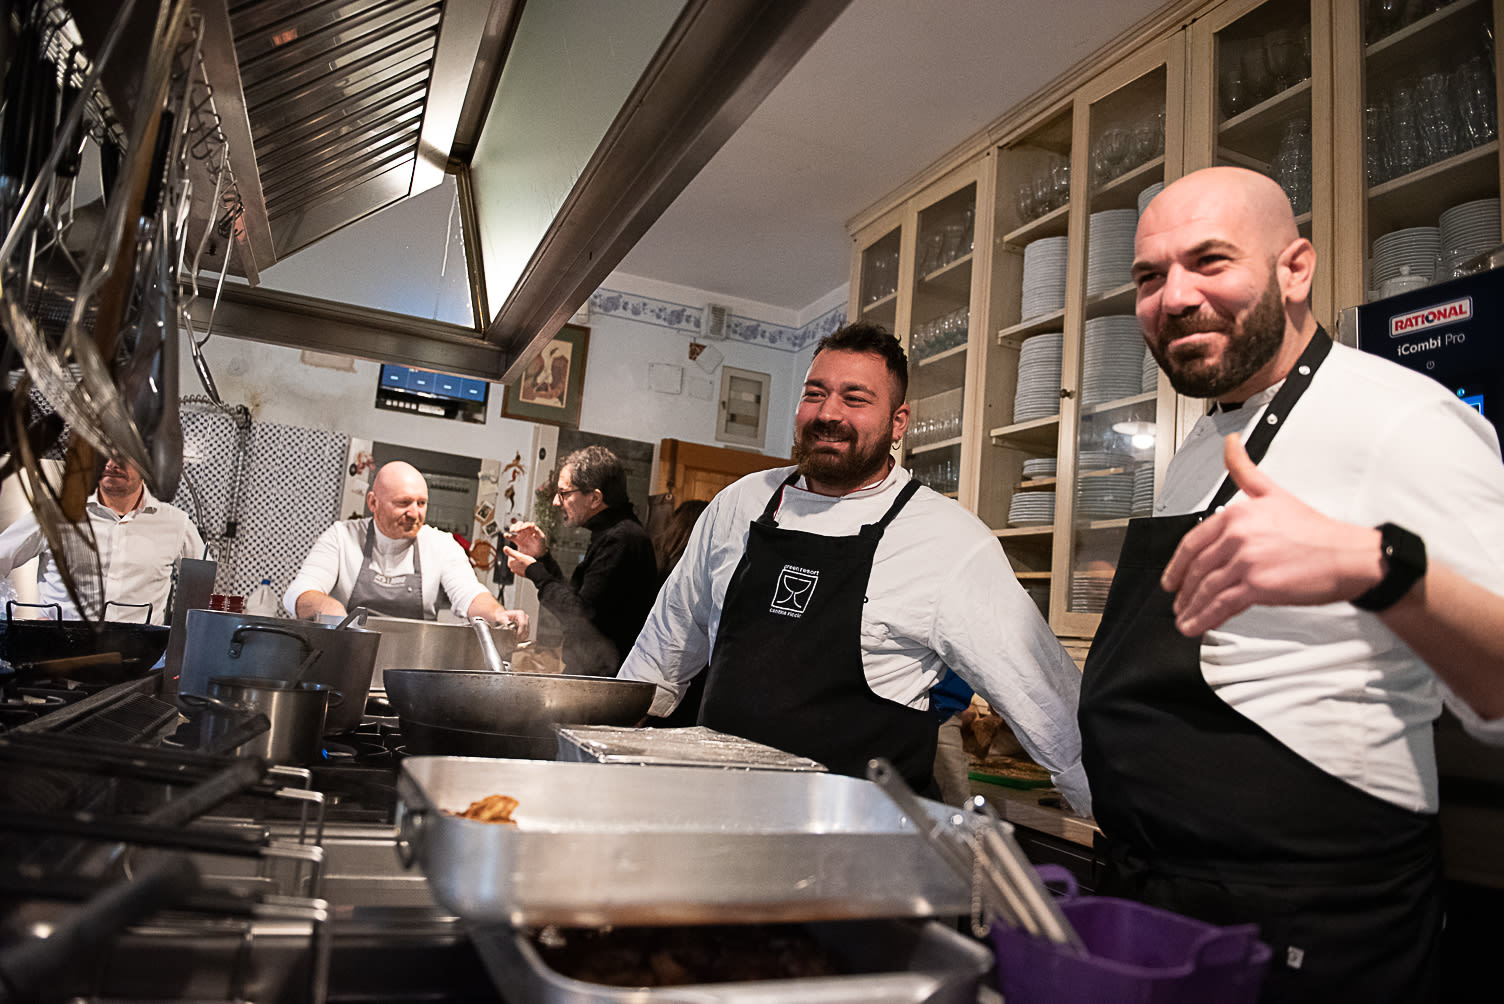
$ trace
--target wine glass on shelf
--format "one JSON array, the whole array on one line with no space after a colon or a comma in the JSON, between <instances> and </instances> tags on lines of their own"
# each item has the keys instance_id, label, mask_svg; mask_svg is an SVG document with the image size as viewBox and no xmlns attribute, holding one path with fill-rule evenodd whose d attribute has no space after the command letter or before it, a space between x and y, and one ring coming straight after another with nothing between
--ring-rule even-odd
<instances>
[{"instance_id":1,"label":"wine glass on shelf","mask_svg":"<svg viewBox=\"0 0 1504 1004\"><path fill-rule=\"evenodd\" d=\"M1242 43L1231 39L1222 38L1219 45L1220 71L1218 75L1221 103L1224 119L1231 119L1247 110L1250 104L1242 63Z\"/></svg>"},{"instance_id":2,"label":"wine glass on shelf","mask_svg":"<svg viewBox=\"0 0 1504 1004\"><path fill-rule=\"evenodd\" d=\"M1299 80L1304 47L1299 32L1293 28L1277 28L1267 33L1263 39L1265 61L1272 79L1278 90L1283 90L1292 86Z\"/></svg>"}]
</instances>

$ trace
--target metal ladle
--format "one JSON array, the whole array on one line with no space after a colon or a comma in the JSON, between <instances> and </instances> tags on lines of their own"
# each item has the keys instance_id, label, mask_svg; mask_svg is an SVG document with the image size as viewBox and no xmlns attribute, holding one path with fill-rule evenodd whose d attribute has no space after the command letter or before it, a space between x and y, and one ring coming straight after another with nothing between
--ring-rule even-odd
<instances>
[{"instance_id":1,"label":"metal ladle","mask_svg":"<svg viewBox=\"0 0 1504 1004\"><path fill-rule=\"evenodd\" d=\"M491 672L498 673L510 672L510 665L502 660L491 634L491 628L489 623L484 617L476 616L471 619L472 625L479 639L486 668Z\"/></svg>"}]
</instances>

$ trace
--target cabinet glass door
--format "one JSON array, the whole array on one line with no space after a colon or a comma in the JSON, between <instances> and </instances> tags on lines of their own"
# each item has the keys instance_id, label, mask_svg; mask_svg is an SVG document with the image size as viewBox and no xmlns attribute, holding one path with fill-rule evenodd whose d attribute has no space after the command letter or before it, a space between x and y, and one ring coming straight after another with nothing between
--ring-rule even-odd
<instances>
[{"instance_id":1,"label":"cabinet glass door","mask_svg":"<svg viewBox=\"0 0 1504 1004\"><path fill-rule=\"evenodd\" d=\"M1496 66L1493 33L1498 5L1484 0L1369 0L1362 5L1363 143L1367 259L1361 299L1367 301L1466 274L1471 259L1501 244L1500 183Z\"/></svg>"},{"instance_id":2,"label":"cabinet glass door","mask_svg":"<svg viewBox=\"0 0 1504 1004\"><path fill-rule=\"evenodd\" d=\"M1138 215L1166 182L1166 114L1171 83L1184 71L1179 59L1169 66L1170 53L1184 52L1167 44L1153 63L1147 58L1124 67L1118 80L1104 80L1102 90L1082 96L1076 126L1079 205L1071 225L1075 259L1066 311L1067 339L1077 339L1077 350L1065 352L1066 429L1074 431L1074 450L1061 460L1060 483L1069 486L1069 496L1056 498L1057 519L1068 518L1068 535L1057 534L1055 565L1070 572L1053 583L1053 601L1060 610L1051 622L1063 633L1091 634L1097 626L1130 518L1151 512L1157 472L1168 455L1161 405L1159 372L1146 348L1134 311L1136 290L1130 277Z\"/></svg>"},{"instance_id":3,"label":"cabinet glass door","mask_svg":"<svg viewBox=\"0 0 1504 1004\"><path fill-rule=\"evenodd\" d=\"M861 319L881 324L889 330L895 330L897 309L902 228L895 227L862 250L860 263L858 305Z\"/></svg>"},{"instance_id":4,"label":"cabinet glass door","mask_svg":"<svg viewBox=\"0 0 1504 1004\"><path fill-rule=\"evenodd\" d=\"M996 197L989 314L992 324L981 402L987 439L981 450L977 514L998 536L1016 575L1045 616L1049 617L1060 424L1066 281L1069 257L1068 225L1071 189L1072 108L1067 104L1034 130L996 150Z\"/></svg>"},{"instance_id":5,"label":"cabinet glass door","mask_svg":"<svg viewBox=\"0 0 1504 1004\"><path fill-rule=\"evenodd\" d=\"M910 369L909 398L912 424L906 437L907 465L917 479L936 491L956 498L961 478L965 386L967 377L977 184L973 182L918 208L915 235L915 261L907 343Z\"/></svg>"}]
</instances>

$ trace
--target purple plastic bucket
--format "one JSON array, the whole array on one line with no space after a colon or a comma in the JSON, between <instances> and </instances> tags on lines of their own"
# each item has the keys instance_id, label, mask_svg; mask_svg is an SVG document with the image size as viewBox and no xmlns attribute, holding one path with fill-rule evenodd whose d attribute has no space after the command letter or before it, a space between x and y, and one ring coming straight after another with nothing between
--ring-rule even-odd
<instances>
[{"instance_id":1,"label":"purple plastic bucket","mask_svg":"<svg viewBox=\"0 0 1504 1004\"><path fill-rule=\"evenodd\" d=\"M1052 1004L1063 1001L1089 1001L1100 1004L1255 1004L1271 952L1257 937L1256 924L1221 927L1127 900L1105 897L1078 897L1074 878L1048 865L1038 870L1049 881L1064 877L1069 892L1058 904L1087 947L1085 955L997 922L990 934L997 954L999 987L1007 1004Z\"/></svg>"}]
</instances>

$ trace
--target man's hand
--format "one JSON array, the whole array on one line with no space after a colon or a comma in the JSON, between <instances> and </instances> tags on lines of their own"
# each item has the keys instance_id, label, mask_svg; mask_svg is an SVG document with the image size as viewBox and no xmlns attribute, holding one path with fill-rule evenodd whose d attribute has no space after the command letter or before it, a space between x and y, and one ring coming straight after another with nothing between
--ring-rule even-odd
<instances>
[{"instance_id":1,"label":"man's hand","mask_svg":"<svg viewBox=\"0 0 1504 1004\"><path fill-rule=\"evenodd\" d=\"M295 601L295 615L298 619L316 620L322 615L345 616L348 612L343 604L324 593L314 590L309 590L300 594Z\"/></svg>"},{"instance_id":2,"label":"man's hand","mask_svg":"<svg viewBox=\"0 0 1504 1004\"><path fill-rule=\"evenodd\" d=\"M548 543L546 535L535 523L523 522L513 525L504 535L504 539L509 546L507 549L509 553L514 550L533 559L541 558L548 550Z\"/></svg>"},{"instance_id":3,"label":"man's hand","mask_svg":"<svg viewBox=\"0 0 1504 1004\"><path fill-rule=\"evenodd\" d=\"M1161 578L1161 586L1176 595L1174 606L1177 630L1191 638L1216 628L1254 605L1313 605L1353 599L1383 579L1379 530L1345 523L1324 516L1279 487L1252 462L1238 437L1230 434L1225 440L1224 459L1229 475L1247 497L1209 517L1184 537Z\"/></svg>"},{"instance_id":4,"label":"man's hand","mask_svg":"<svg viewBox=\"0 0 1504 1004\"><path fill-rule=\"evenodd\" d=\"M526 577L528 567L534 563L536 559L509 546L504 546L503 551L508 566L514 575Z\"/></svg>"},{"instance_id":5,"label":"man's hand","mask_svg":"<svg viewBox=\"0 0 1504 1004\"><path fill-rule=\"evenodd\" d=\"M521 610L510 610L502 609L494 622L499 627L515 629L518 642L526 641L529 635L529 620L527 614Z\"/></svg>"},{"instance_id":6,"label":"man's hand","mask_svg":"<svg viewBox=\"0 0 1504 1004\"><path fill-rule=\"evenodd\" d=\"M518 642L527 640L529 632L529 619L523 610L507 610L488 592L481 592L472 602L465 613L468 618L480 617L494 626L515 628Z\"/></svg>"}]
</instances>

